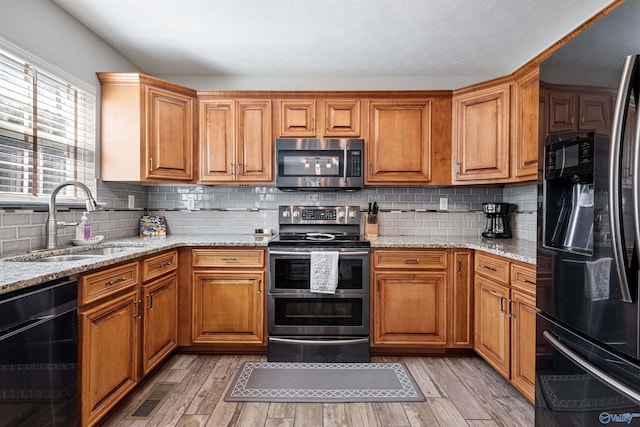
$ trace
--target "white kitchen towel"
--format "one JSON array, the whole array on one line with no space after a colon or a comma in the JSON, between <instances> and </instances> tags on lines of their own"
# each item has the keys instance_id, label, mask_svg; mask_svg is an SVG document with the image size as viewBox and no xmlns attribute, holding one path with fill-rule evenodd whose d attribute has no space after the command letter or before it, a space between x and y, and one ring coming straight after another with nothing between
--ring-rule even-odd
<instances>
[{"instance_id":1,"label":"white kitchen towel","mask_svg":"<svg viewBox=\"0 0 640 427\"><path fill-rule=\"evenodd\" d=\"M335 251L311 251L311 272L310 291L316 293L334 294L338 285L339 269L339 252Z\"/></svg>"},{"instance_id":2,"label":"white kitchen towel","mask_svg":"<svg viewBox=\"0 0 640 427\"><path fill-rule=\"evenodd\" d=\"M609 299L610 289L610 271L612 258L608 257L604 257L594 261L585 261L585 296L593 301L604 300Z\"/></svg>"}]
</instances>

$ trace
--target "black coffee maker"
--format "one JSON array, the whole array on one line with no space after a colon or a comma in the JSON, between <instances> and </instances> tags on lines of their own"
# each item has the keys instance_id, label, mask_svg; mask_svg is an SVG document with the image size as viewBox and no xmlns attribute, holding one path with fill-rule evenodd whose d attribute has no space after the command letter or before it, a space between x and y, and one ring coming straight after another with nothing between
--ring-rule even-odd
<instances>
[{"instance_id":1,"label":"black coffee maker","mask_svg":"<svg viewBox=\"0 0 640 427\"><path fill-rule=\"evenodd\" d=\"M509 222L509 203L483 203L483 211L487 216L485 231L481 233L483 237L492 238L511 238L511 232Z\"/></svg>"}]
</instances>

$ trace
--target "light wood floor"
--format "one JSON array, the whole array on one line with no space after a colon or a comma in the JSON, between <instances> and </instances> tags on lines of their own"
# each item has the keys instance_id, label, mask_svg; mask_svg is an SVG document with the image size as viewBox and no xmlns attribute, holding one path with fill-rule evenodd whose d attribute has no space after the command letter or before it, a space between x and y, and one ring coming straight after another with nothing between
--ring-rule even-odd
<instances>
[{"instance_id":1,"label":"light wood floor","mask_svg":"<svg viewBox=\"0 0 640 427\"><path fill-rule=\"evenodd\" d=\"M470 426L475 427L508 426L532 426L534 422L533 406L478 357L373 357L372 362L405 362L426 398L426 402L331 404L313 404L239 402L224 402L223 397L227 387L242 362L254 360L266 361L266 356L222 356L177 354L168 360L157 372L140 384L136 391L116 408L103 425L108 427L177 426L189 427L204 426L274 427L279 426L322 427L345 426ZM157 382L173 382L178 383L159 408L147 420L132 420L127 417L149 393Z\"/></svg>"}]
</instances>

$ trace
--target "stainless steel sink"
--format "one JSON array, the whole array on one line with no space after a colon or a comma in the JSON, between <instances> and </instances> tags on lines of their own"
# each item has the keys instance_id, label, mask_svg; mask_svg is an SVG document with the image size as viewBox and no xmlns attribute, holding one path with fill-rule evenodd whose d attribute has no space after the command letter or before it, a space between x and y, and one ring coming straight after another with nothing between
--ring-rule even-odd
<instances>
[{"instance_id":1,"label":"stainless steel sink","mask_svg":"<svg viewBox=\"0 0 640 427\"><path fill-rule=\"evenodd\" d=\"M33 259L28 261L35 262L59 262L74 261L96 259L98 259L102 256L98 255L85 255L70 254L66 255L59 255Z\"/></svg>"},{"instance_id":2,"label":"stainless steel sink","mask_svg":"<svg viewBox=\"0 0 640 427\"><path fill-rule=\"evenodd\" d=\"M106 247L102 248L98 248L84 251L77 253L77 255L94 255L99 256L114 255L125 252L129 251L131 249L124 247Z\"/></svg>"}]
</instances>

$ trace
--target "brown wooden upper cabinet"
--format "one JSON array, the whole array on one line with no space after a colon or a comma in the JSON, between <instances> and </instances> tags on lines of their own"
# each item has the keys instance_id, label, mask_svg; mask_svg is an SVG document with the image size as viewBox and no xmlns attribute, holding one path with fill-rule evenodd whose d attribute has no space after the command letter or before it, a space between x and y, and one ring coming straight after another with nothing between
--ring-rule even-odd
<instances>
[{"instance_id":1,"label":"brown wooden upper cabinet","mask_svg":"<svg viewBox=\"0 0 640 427\"><path fill-rule=\"evenodd\" d=\"M101 86L101 178L107 181L180 182L194 180L194 120L196 91L138 73L97 73Z\"/></svg>"},{"instance_id":2,"label":"brown wooden upper cabinet","mask_svg":"<svg viewBox=\"0 0 640 427\"><path fill-rule=\"evenodd\" d=\"M302 99L277 100L277 108L279 116L277 133L278 137L287 138L350 137L359 137L361 133L360 129L361 115L360 111L361 105L361 100L355 99L336 99L330 100Z\"/></svg>"},{"instance_id":3,"label":"brown wooden upper cabinet","mask_svg":"<svg viewBox=\"0 0 640 427\"><path fill-rule=\"evenodd\" d=\"M366 156L367 167L366 184L373 185L426 184L431 181L431 136L432 104L430 99L400 100L372 100L369 104L369 137L367 141Z\"/></svg>"},{"instance_id":4,"label":"brown wooden upper cabinet","mask_svg":"<svg viewBox=\"0 0 640 427\"><path fill-rule=\"evenodd\" d=\"M481 89L454 95L453 102L453 148L452 152L454 173L454 182L458 183L507 181L510 176L510 122L512 85L508 83L503 83Z\"/></svg>"},{"instance_id":5,"label":"brown wooden upper cabinet","mask_svg":"<svg viewBox=\"0 0 640 427\"><path fill-rule=\"evenodd\" d=\"M518 182L535 180L537 176L537 164L539 144L539 119L542 109L539 93L539 70L537 66L517 73L508 79L504 78L488 84L482 84L455 92L453 98L453 120L452 153L453 183L463 185L474 184Z\"/></svg>"},{"instance_id":6,"label":"brown wooden upper cabinet","mask_svg":"<svg viewBox=\"0 0 640 427\"><path fill-rule=\"evenodd\" d=\"M568 131L595 129L598 134L609 135L611 124L613 105L615 98L615 93L608 89L600 88L550 84L544 83L540 89L546 93L547 103L545 112L548 116L548 133Z\"/></svg>"},{"instance_id":7,"label":"brown wooden upper cabinet","mask_svg":"<svg viewBox=\"0 0 640 427\"><path fill-rule=\"evenodd\" d=\"M273 169L272 116L271 100L265 99L248 99L226 100L200 99L199 103L200 183L228 183L269 182L273 181Z\"/></svg>"}]
</instances>

